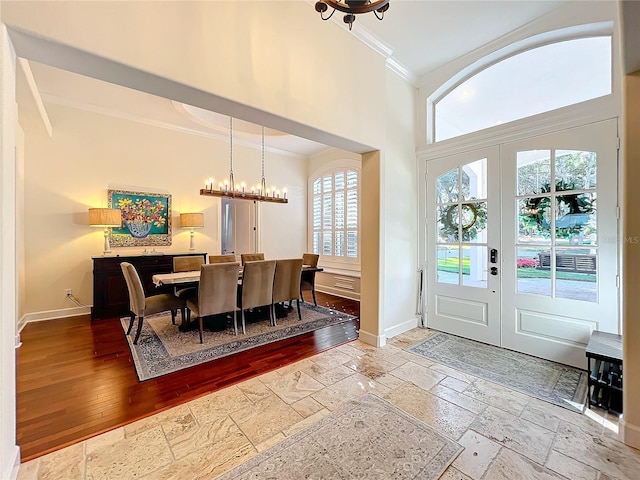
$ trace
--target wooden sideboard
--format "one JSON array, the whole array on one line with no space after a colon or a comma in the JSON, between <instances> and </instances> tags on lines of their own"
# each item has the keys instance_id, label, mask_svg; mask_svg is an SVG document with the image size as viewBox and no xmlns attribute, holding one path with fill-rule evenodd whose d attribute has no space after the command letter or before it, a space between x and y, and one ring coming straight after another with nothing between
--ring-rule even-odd
<instances>
[{"instance_id":1,"label":"wooden sideboard","mask_svg":"<svg viewBox=\"0 0 640 480\"><path fill-rule=\"evenodd\" d=\"M93 306L91 310L91 320L126 316L129 312L129 298L126 283L120 266L120 262L128 262L134 265L140 277L146 295L170 292L173 287L156 287L152 281L152 275L158 273L170 273L173 269L173 258L177 256L202 256L206 257L207 253L178 253L174 254L140 255L93 257Z\"/></svg>"}]
</instances>

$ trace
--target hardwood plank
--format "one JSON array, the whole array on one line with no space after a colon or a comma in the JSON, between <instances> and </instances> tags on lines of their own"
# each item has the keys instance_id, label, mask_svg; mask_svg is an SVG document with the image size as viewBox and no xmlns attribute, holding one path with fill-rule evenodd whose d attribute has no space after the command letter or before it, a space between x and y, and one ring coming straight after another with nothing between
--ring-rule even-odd
<instances>
[{"instance_id":1,"label":"hardwood plank","mask_svg":"<svg viewBox=\"0 0 640 480\"><path fill-rule=\"evenodd\" d=\"M138 382L127 341L117 318L91 321L89 315L30 323L20 332L23 344L17 352L17 436L17 441L21 448L22 461L26 461L191 400L198 397L303 359L357 338L358 321L350 322L347 327L336 325L260 347L147 381ZM318 304L359 317L359 302L316 292Z\"/></svg>"}]
</instances>

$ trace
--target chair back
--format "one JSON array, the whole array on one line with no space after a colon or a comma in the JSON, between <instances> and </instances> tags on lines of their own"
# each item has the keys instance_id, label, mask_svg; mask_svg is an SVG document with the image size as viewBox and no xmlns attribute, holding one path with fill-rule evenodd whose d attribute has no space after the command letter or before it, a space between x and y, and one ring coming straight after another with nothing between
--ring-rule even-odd
<instances>
[{"instance_id":1,"label":"chair back","mask_svg":"<svg viewBox=\"0 0 640 480\"><path fill-rule=\"evenodd\" d=\"M319 259L319 255L317 254L305 253L303 255L303 265L307 265L313 267L317 267Z\"/></svg>"},{"instance_id":2,"label":"chair back","mask_svg":"<svg viewBox=\"0 0 640 480\"><path fill-rule=\"evenodd\" d=\"M145 304L145 296L143 286L136 269L131 263L126 262L122 262L120 264L128 289L130 304L130 311L138 316L144 316Z\"/></svg>"},{"instance_id":3,"label":"chair back","mask_svg":"<svg viewBox=\"0 0 640 480\"><path fill-rule=\"evenodd\" d=\"M303 261L302 257L297 259L280 259L276 260L276 265L274 278L273 295L273 303L278 303L295 299L299 299L301 276Z\"/></svg>"},{"instance_id":4,"label":"chair back","mask_svg":"<svg viewBox=\"0 0 640 480\"><path fill-rule=\"evenodd\" d=\"M255 253L251 254L241 254L241 261L244 266L246 262L253 261L260 261L265 259L264 257L264 253Z\"/></svg>"},{"instance_id":5,"label":"chair back","mask_svg":"<svg viewBox=\"0 0 640 480\"><path fill-rule=\"evenodd\" d=\"M209 258L209 262L210 264L221 263L233 263L237 261L235 254L227 254L225 255L210 255Z\"/></svg>"},{"instance_id":6,"label":"chair back","mask_svg":"<svg viewBox=\"0 0 640 480\"><path fill-rule=\"evenodd\" d=\"M200 267L204 264L205 256L197 255L192 256L181 256L173 258L173 272L180 272L193 271L200 270Z\"/></svg>"},{"instance_id":7,"label":"chair back","mask_svg":"<svg viewBox=\"0 0 640 480\"><path fill-rule=\"evenodd\" d=\"M227 263L210 264L201 266L201 273L199 285L198 300L198 316L203 317L220 313L236 311L237 299L239 263Z\"/></svg>"},{"instance_id":8,"label":"chair back","mask_svg":"<svg viewBox=\"0 0 640 480\"><path fill-rule=\"evenodd\" d=\"M275 260L263 260L261 261L251 261L244 264L242 286L241 307L245 309L271 304L273 296L273 285L276 262Z\"/></svg>"}]
</instances>

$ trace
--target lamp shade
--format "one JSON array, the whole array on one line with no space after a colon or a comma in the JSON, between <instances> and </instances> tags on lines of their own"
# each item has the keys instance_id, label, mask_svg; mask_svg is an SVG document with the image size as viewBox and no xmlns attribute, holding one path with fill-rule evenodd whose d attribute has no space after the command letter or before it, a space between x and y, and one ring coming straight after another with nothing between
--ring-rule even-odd
<instances>
[{"instance_id":1,"label":"lamp shade","mask_svg":"<svg viewBox=\"0 0 640 480\"><path fill-rule=\"evenodd\" d=\"M89 208L89 225L99 227L120 227L122 223L121 211L119 209L103 208Z\"/></svg>"},{"instance_id":2,"label":"lamp shade","mask_svg":"<svg viewBox=\"0 0 640 480\"><path fill-rule=\"evenodd\" d=\"M184 213L180 215L180 221L181 227L185 227L196 228L204 227L204 213Z\"/></svg>"}]
</instances>

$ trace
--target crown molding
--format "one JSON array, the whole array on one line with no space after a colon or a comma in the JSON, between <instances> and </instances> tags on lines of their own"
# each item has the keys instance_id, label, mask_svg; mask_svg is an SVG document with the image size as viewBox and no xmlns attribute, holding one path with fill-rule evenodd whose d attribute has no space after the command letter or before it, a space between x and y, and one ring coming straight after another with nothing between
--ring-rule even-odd
<instances>
[{"instance_id":1,"label":"crown molding","mask_svg":"<svg viewBox=\"0 0 640 480\"><path fill-rule=\"evenodd\" d=\"M398 62L395 58L391 57L386 59L386 67L397 74L409 83L416 88L418 88L418 80L416 76L407 68L403 64Z\"/></svg>"},{"instance_id":2,"label":"crown molding","mask_svg":"<svg viewBox=\"0 0 640 480\"><path fill-rule=\"evenodd\" d=\"M47 103L80 110L126 120L155 127L208 138L223 142L228 142L229 138L227 133L219 133L214 131L208 132L177 125L126 112L111 108L75 101L57 96L44 94L41 98ZM307 156L300 154L276 148L265 145L265 151L283 156L302 160L307 158ZM234 145L239 145L257 150L261 150L261 145L248 141L237 136L234 136Z\"/></svg>"},{"instance_id":3,"label":"crown molding","mask_svg":"<svg viewBox=\"0 0 640 480\"><path fill-rule=\"evenodd\" d=\"M28 60L24 58L18 58L18 63L25 77L29 91L34 101L40 117L43 123L49 137L52 137L52 126L48 114L44 105L43 100L32 72L30 64Z\"/></svg>"}]
</instances>

